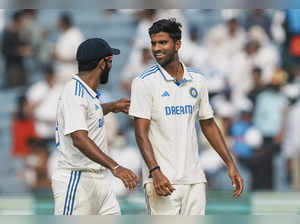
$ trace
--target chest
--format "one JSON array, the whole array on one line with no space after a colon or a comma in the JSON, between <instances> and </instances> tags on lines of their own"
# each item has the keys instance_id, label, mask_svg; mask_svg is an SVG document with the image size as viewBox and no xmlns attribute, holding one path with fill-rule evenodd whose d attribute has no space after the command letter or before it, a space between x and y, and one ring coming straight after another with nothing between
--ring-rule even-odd
<instances>
[{"instance_id":1,"label":"chest","mask_svg":"<svg viewBox=\"0 0 300 224\"><path fill-rule=\"evenodd\" d=\"M104 116L102 108L100 102L97 98L87 101L89 102L88 103L87 108L88 106L87 113L87 118L89 125L95 125L99 127L100 128L104 126Z\"/></svg>"},{"instance_id":2,"label":"chest","mask_svg":"<svg viewBox=\"0 0 300 224\"><path fill-rule=\"evenodd\" d=\"M153 106L154 112L161 113L166 116L182 116L192 114L194 110L198 108L198 106L200 99L200 87L192 83L185 83L181 85L177 85L172 82L167 82L157 88L153 92Z\"/></svg>"}]
</instances>

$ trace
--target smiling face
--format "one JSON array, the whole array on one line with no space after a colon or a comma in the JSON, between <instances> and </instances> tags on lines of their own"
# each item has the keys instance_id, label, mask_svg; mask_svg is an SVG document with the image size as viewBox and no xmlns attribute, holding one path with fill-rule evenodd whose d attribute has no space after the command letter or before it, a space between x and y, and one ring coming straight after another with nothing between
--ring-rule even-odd
<instances>
[{"instance_id":1,"label":"smiling face","mask_svg":"<svg viewBox=\"0 0 300 224\"><path fill-rule=\"evenodd\" d=\"M176 42L170 37L168 33L164 32L160 32L151 35L151 39L152 51L153 55L158 63L162 66L164 67L174 61L178 51L181 45L181 41L176 41Z\"/></svg>"}]
</instances>

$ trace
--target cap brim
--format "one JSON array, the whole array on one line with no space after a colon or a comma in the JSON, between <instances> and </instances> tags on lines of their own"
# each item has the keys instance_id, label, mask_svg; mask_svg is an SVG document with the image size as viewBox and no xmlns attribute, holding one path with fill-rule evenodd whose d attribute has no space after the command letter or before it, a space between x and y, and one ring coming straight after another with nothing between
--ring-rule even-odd
<instances>
[{"instance_id":1,"label":"cap brim","mask_svg":"<svg viewBox=\"0 0 300 224\"><path fill-rule=\"evenodd\" d=\"M119 49L111 48L113 56L114 55L119 55L120 54L120 50Z\"/></svg>"}]
</instances>

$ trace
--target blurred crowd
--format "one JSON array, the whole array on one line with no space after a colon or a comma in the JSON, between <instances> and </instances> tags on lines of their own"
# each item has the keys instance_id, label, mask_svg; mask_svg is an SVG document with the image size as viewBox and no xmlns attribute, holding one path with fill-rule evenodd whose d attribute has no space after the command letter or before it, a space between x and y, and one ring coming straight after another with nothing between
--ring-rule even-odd
<instances>
[{"instance_id":1,"label":"blurred crowd","mask_svg":"<svg viewBox=\"0 0 300 224\"><path fill-rule=\"evenodd\" d=\"M113 74L117 82L113 83L103 102L112 98L110 91L119 91L120 96L130 97L131 81L153 63L148 29L156 19L174 17L183 25L182 46L179 53L181 59L187 66L192 67L204 75L207 80L211 104L215 112L215 118L222 130L226 141L235 159L245 174L246 187L248 191L265 190L276 190L275 181L278 172L283 173L282 183L286 184L289 190L300 190L300 111L300 10L223 10L216 12L212 10L152 10L112 10L98 11L107 19L123 13L132 18L132 24L136 30L128 39L130 51L124 65L119 68L118 74ZM57 18L57 30L40 24L38 19L43 16L43 10L25 9L10 12L9 21L5 21L5 26L1 32L1 50L3 63L1 93L16 88L21 88L23 93L16 100L16 111L12 114L11 135L11 153L18 168L18 176L31 190L50 189L50 177L55 165L55 141L56 103L63 85L78 71L75 56L78 45L86 38L74 19L72 12L61 12ZM108 130L109 144L111 156L121 164L130 168L140 175L141 169L141 157L133 136L132 122L126 117L120 117L110 114L105 117ZM219 174L224 172L224 164L199 131L199 154L208 179L209 190L224 190L230 183L219 181ZM129 194L118 180L114 178L116 191L119 196L125 196ZM58 33L53 42L49 41L53 36L53 31ZM209 22L212 13L218 17ZM279 159L283 165L279 167L275 162ZM34 81L32 73L40 74ZM116 30L115 35L123 35Z\"/></svg>"}]
</instances>

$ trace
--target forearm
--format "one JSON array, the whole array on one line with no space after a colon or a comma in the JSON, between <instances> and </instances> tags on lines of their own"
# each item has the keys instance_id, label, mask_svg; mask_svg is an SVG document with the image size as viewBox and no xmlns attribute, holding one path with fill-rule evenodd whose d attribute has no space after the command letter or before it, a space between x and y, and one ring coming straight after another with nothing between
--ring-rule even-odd
<instances>
[{"instance_id":1,"label":"forearm","mask_svg":"<svg viewBox=\"0 0 300 224\"><path fill-rule=\"evenodd\" d=\"M103 110L103 114L105 115L111 112L114 112L115 108L115 102L109 102L111 103L101 104Z\"/></svg>"},{"instance_id":2,"label":"forearm","mask_svg":"<svg viewBox=\"0 0 300 224\"><path fill-rule=\"evenodd\" d=\"M148 137L149 136L143 135L136 133L136 140L142 155L149 169L153 168L157 166L158 166L158 164L155 158L155 157L151 143Z\"/></svg>"},{"instance_id":3,"label":"forearm","mask_svg":"<svg viewBox=\"0 0 300 224\"><path fill-rule=\"evenodd\" d=\"M234 166L236 166L235 165L232 158L230 153L226 145L225 141L221 132L214 119L211 119L203 121L200 122L202 131L205 136L210 144L221 157L227 166L228 168Z\"/></svg>"},{"instance_id":4,"label":"forearm","mask_svg":"<svg viewBox=\"0 0 300 224\"><path fill-rule=\"evenodd\" d=\"M99 149L95 143L88 137L83 137L85 138L79 137L74 136L72 137L74 146L75 146L85 155L90 159L95 162L111 170L118 165L116 162Z\"/></svg>"}]
</instances>

